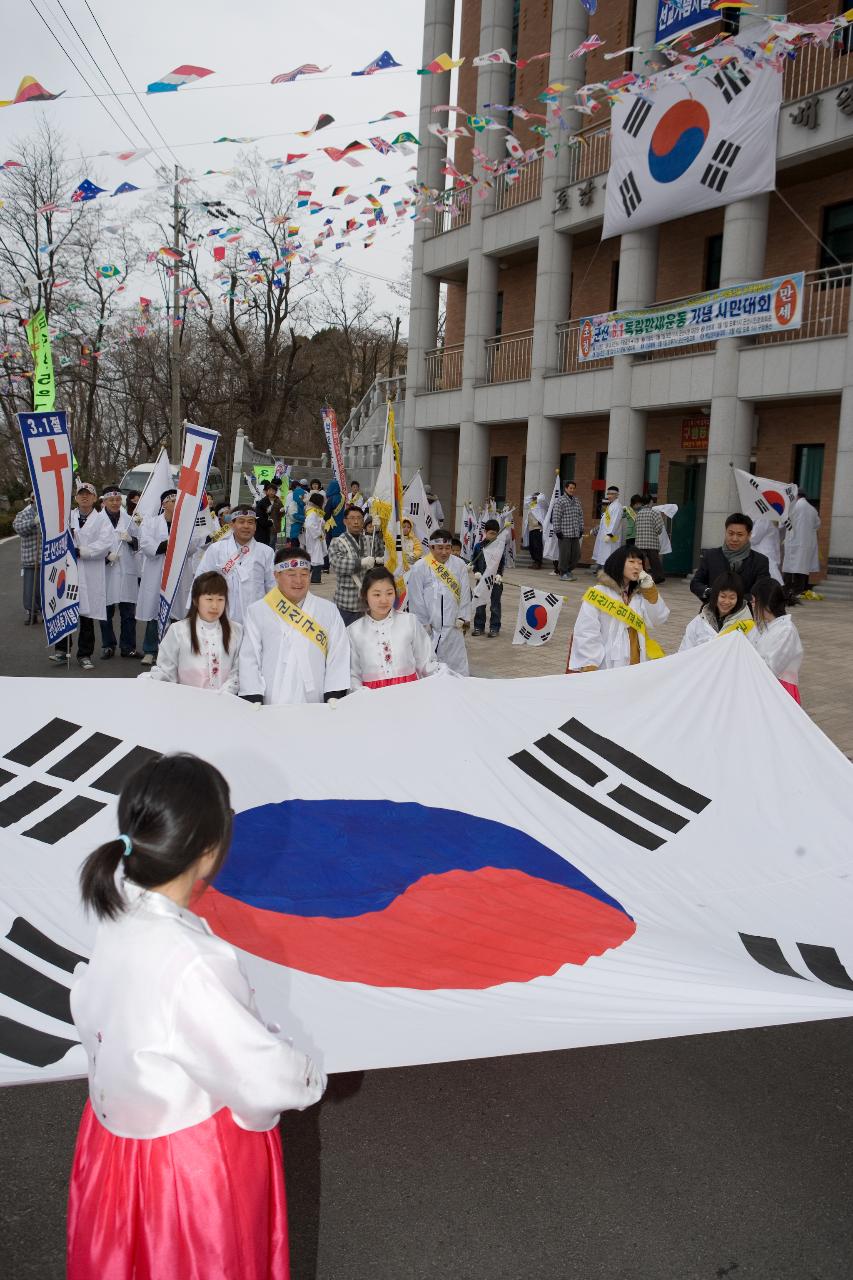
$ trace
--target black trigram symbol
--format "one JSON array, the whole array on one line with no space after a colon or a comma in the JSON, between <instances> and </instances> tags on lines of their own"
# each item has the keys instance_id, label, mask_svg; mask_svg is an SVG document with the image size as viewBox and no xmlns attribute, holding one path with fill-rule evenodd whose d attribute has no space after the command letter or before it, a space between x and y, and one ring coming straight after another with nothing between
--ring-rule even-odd
<instances>
[{"instance_id":1,"label":"black trigram symbol","mask_svg":"<svg viewBox=\"0 0 853 1280\"><path fill-rule=\"evenodd\" d=\"M49 575L49 580L51 583L55 583L59 570L58 564L55 564L52 569Z\"/></svg>"},{"instance_id":2,"label":"black trigram symbol","mask_svg":"<svg viewBox=\"0 0 853 1280\"><path fill-rule=\"evenodd\" d=\"M639 135L652 108L652 104L641 98L636 98L623 123L623 130L635 138Z\"/></svg>"},{"instance_id":3,"label":"black trigram symbol","mask_svg":"<svg viewBox=\"0 0 853 1280\"><path fill-rule=\"evenodd\" d=\"M19 767L12 770L0 767L0 828L6 828L36 814L58 798L66 800L19 834L45 844L54 844L88 821L104 808L111 797L118 795L127 778L145 763L159 757L160 753L140 746L131 747L93 781L70 795L64 783L76 783L119 748L128 746L121 740L101 732L91 733L47 769L38 769L39 763L83 730L81 726L56 717L6 754L3 761ZM35 777L36 772L55 781L45 782ZM103 795L103 800L83 793L91 791Z\"/></svg>"},{"instance_id":4,"label":"black trigram symbol","mask_svg":"<svg viewBox=\"0 0 853 1280\"><path fill-rule=\"evenodd\" d=\"M742 148L738 145L725 140L718 143L700 181L709 188L717 192L721 192Z\"/></svg>"},{"instance_id":5,"label":"black trigram symbol","mask_svg":"<svg viewBox=\"0 0 853 1280\"><path fill-rule=\"evenodd\" d=\"M552 593L548 593L545 598L545 603L550 607L554 607L558 602L558 598Z\"/></svg>"},{"instance_id":6,"label":"black trigram symbol","mask_svg":"<svg viewBox=\"0 0 853 1280\"><path fill-rule=\"evenodd\" d=\"M78 584L73 583L68 585L67 590L67 596L66 603L73 603L77 598L79 592L79 588Z\"/></svg>"},{"instance_id":7,"label":"black trigram symbol","mask_svg":"<svg viewBox=\"0 0 853 1280\"><path fill-rule=\"evenodd\" d=\"M553 795L610 830L645 849L656 850L669 838L660 831L677 834L711 803L709 798L693 790L622 746L596 733L573 717L557 730L535 741L533 746L541 755L525 749L510 757L510 762ZM646 790L639 791L620 780L619 772L638 783ZM545 757L559 768L552 769L540 756ZM567 779L563 773L572 774L573 782Z\"/></svg>"},{"instance_id":8,"label":"black trigram symbol","mask_svg":"<svg viewBox=\"0 0 853 1280\"><path fill-rule=\"evenodd\" d=\"M420 511L420 502L412 499L409 503L409 509L407 513L408 515L415 516L419 515Z\"/></svg>"},{"instance_id":9,"label":"black trigram symbol","mask_svg":"<svg viewBox=\"0 0 853 1280\"><path fill-rule=\"evenodd\" d=\"M726 103L730 103L738 95L751 83L749 75L738 63L734 62L719 70L714 76L710 77L710 82L718 88L722 94Z\"/></svg>"},{"instance_id":10,"label":"black trigram symbol","mask_svg":"<svg viewBox=\"0 0 853 1280\"><path fill-rule=\"evenodd\" d=\"M519 631L520 635L526 640L531 638L532 633L529 629L524 626L520 626Z\"/></svg>"},{"instance_id":11,"label":"black trigram symbol","mask_svg":"<svg viewBox=\"0 0 853 1280\"><path fill-rule=\"evenodd\" d=\"M806 968L813 977L830 986L853 992L853 981L834 948L815 944L795 943ZM806 975L797 972L786 958L778 941L772 938L740 933L741 941L751 958L768 970L784 976L807 980Z\"/></svg>"},{"instance_id":12,"label":"black trigram symbol","mask_svg":"<svg viewBox=\"0 0 853 1280\"><path fill-rule=\"evenodd\" d=\"M619 185L618 190L625 210L626 216L630 217L635 210L639 207L642 199L636 181L631 171L627 176Z\"/></svg>"},{"instance_id":13,"label":"black trigram symbol","mask_svg":"<svg viewBox=\"0 0 853 1280\"><path fill-rule=\"evenodd\" d=\"M530 588L526 588L522 593L524 600L529 602L535 598L536 593L534 589Z\"/></svg>"},{"instance_id":14,"label":"black trigram symbol","mask_svg":"<svg viewBox=\"0 0 853 1280\"><path fill-rule=\"evenodd\" d=\"M70 977L76 966L86 958L56 943L19 915L0 942L0 995L33 1012L67 1026L67 1035L47 1032L26 1022L0 1015L0 1054L31 1066L42 1067L60 1061L78 1040L73 1026L70 1008ZM67 982L48 976L37 963L45 963L69 976Z\"/></svg>"},{"instance_id":15,"label":"black trigram symbol","mask_svg":"<svg viewBox=\"0 0 853 1280\"><path fill-rule=\"evenodd\" d=\"M755 477L749 476L749 482L750 486L757 490L760 489L759 483Z\"/></svg>"},{"instance_id":16,"label":"black trigram symbol","mask_svg":"<svg viewBox=\"0 0 853 1280\"><path fill-rule=\"evenodd\" d=\"M762 514L766 514L770 509L769 504L761 497L754 498L754 503L757 508Z\"/></svg>"}]
</instances>

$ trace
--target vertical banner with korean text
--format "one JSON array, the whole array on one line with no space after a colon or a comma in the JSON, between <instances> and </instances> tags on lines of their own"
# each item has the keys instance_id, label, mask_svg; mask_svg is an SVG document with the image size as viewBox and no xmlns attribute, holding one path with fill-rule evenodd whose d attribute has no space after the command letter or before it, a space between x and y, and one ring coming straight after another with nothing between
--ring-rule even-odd
<instances>
[{"instance_id":1,"label":"vertical banner with korean text","mask_svg":"<svg viewBox=\"0 0 853 1280\"><path fill-rule=\"evenodd\" d=\"M348 492L348 487L341 446L339 430L335 410L327 404L322 407L321 413L324 431L335 477L338 482L342 497L345 502Z\"/></svg>"},{"instance_id":2,"label":"vertical banner with korean text","mask_svg":"<svg viewBox=\"0 0 853 1280\"><path fill-rule=\"evenodd\" d=\"M51 645L77 629L79 618L78 579L76 558L68 529L73 482L73 458L65 411L24 413L17 414L42 532L41 596L46 637Z\"/></svg>"},{"instance_id":3,"label":"vertical banner with korean text","mask_svg":"<svg viewBox=\"0 0 853 1280\"><path fill-rule=\"evenodd\" d=\"M34 365L33 376L33 403L36 412L51 411L55 408L55 380L48 321L43 310L38 310L26 325L27 338L32 353Z\"/></svg>"},{"instance_id":4,"label":"vertical banner with korean text","mask_svg":"<svg viewBox=\"0 0 853 1280\"><path fill-rule=\"evenodd\" d=\"M159 633L162 638L170 618L172 606L195 529L195 524L204 495L205 486L219 436L217 432L186 423L182 464L177 483L177 497L163 567L158 618Z\"/></svg>"}]
</instances>

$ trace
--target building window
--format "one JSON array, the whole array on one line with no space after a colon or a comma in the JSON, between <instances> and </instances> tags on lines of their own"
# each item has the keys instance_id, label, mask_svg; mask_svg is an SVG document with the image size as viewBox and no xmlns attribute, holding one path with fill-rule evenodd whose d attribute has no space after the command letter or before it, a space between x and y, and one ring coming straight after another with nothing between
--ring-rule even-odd
<instances>
[{"instance_id":1,"label":"building window","mask_svg":"<svg viewBox=\"0 0 853 1280\"><path fill-rule=\"evenodd\" d=\"M837 267L839 261L843 263L853 262L853 200L823 209L823 220L821 254L819 264L821 268Z\"/></svg>"},{"instance_id":2,"label":"building window","mask_svg":"<svg viewBox=\"0 0 853 1280\"><path fill-rule=\"evenodd\" d=\"M706 238L705 272L703 289L709 291L718 289L720 284L723 237L722 233Z\"/></svg>"},{"instance_id":3,"label":"building window","mask_svg":"<svg viewBox=\"0 0 853 1280\"><path fill-rule=\"evenodd\" d=\"M507 494L508 456L494 456L491 461L491 495L499 506L506 502Z\"/></svg>"},{"instance_id":4,"label":"building window","mask_svg":"<svg viewBox=\"0 0 853 1280\"><path fill-rule=\"evenodd\" d=\"M512 20L510 50L511 66L510 71L508 104L512 106L515 102L517 79L517 69L515 64L518 56L518 44L520 20L521 0L513 0Z\"/></svg>"},{"instance_id":5,"label":"building window","mask_svg":"<svg viewBox=\"0 0 853 1280\"><path fill-rule=\"evenodd\" d=\"M660 451L646 451L645 458L643 485L644 496L650 494L656 501L658 495L660 471Z\"/></svg>"},{"instance_id":6,"label":"building window","mask_svg":"<svg viewBox=\"0 0 853 1280\"><path fill-rule=\"evenodd\" d=\"M825 446L821 444L805 444L795 446L795 464L794 469L795 481L815 508L819 511L823 473Z\"/></svg>"},{"instance_id":7,"label":"building window","mask_svg":"<svg viewBox=\"0 0 853 1280\"><path fill-rule=\"evenodd\" d=\"M615 311L617 306L619 283L619 259L615 259L611 264L610 293L610 310Z\"/></svg>"},{"instance_id":8,"label":"building window","mask_svg":"<svg viewBox=\"0 0 853 1280\"><path fill-rule=\"evenodd\" d=\"M561 488L565 486L569 481L575 481L576 453L562 453L560 456L560 478Z\"/></svg>"},{"instance_id":9,"label":"building window","mask_svg":"<svg viewBox=\"0 0 853 1280\"><path fill-rule=\"evenodd\" d=\"M495 323L495 336L498 337L502 334L503 324L504 300L504 295L503 291L499 291L496 296Z\"/></svg>"}]
</instances>

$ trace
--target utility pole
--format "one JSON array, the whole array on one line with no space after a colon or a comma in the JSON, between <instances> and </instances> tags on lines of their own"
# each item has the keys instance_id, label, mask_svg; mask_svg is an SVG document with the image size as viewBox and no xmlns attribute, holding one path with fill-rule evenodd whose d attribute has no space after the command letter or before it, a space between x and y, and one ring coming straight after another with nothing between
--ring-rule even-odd
<instances>
[{"instance_id":1,"label":"utility pole","mask_svg":"<svg viewBox=\"0 0 853 1280\"><path fill-rule=\"evenodd\" d=\"M180 287L181 281L179 259L173 260L172 325L170 340L171 408L171 456L173 465L179 465L181 460L182 439L181 388L181 330L179 324ZM181 235L178 177L180 172L175 164L174 173L173 200L173 247L177 254L181 253L180 239Z\"/></svg>"}]
</instances>

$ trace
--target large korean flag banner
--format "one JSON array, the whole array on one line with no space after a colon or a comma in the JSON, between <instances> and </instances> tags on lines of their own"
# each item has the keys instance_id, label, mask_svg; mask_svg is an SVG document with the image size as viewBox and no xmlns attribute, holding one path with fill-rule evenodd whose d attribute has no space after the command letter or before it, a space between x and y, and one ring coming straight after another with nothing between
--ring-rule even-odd
<instances>
[{"instance_id":1,"label":"large korean flag banner","mask_svg":"<svg viewBox=\"0 0 853 1280\"><path fill-rule=\"evenodd\" d=\"M196 525L196 521L203 498L208 475L218 438L217 432L187 423L185 430L183 459L177 485L177 498L162 572L158 622L159 632L161 639L169 621L172 605Z\"/></svg>"},{"instance_id":2,"label":"large korean flag banner","mask_svg":"<svg viewBox=\"0 0 853 1280\"><path fill-rule=\"evenodd\" d=\"M65 411L17 414L42 532L41 597L47 642L52 645L76 630L79 622L79 596L77 561L68 528L73 484L73 456Z\"/></svg>"},{"instance_id":3,"label":"large korean flag banner","mask_svg":"<svg viewBox=\"0 0 853 1280\"><path fill-rule=\"evenodd\" d=\"M199 749L227 776L236 815L229 860L193 908L240 950L263 1014L334 1072L675 1036L838 1017L853 1014L853 767L781 687L746 640L736 634L658 662L583 676L464 681L447 674L379 691L360 691L337 704L261 708L186 686L134 681L69 682L58 713L52 680L0 680L5 715L0 726L0 1080L11 1083L82 1074L85 1061L68 1011L73 972L91 953L96 924L78 907L78 869L87 853L117 833L116 799L125 779L154 754ZM366 713L378 742L399 742L401 725L416 724L427 749L442 749L445 768L414 773L406 752L353 753L344 771L317 768L331 741L361 733ZM726 691L700 719L683 713L699 687ZM476 732L447 734L448 724L473 726ZM731 743L749 741L749 752L732 752Z\"/></svg>"},{"instance_id":4,"label":"large korean flag banner","mask_svg":"<svg viewBox=\"0 0 853 1280\"><path fill-rule=\"evenodd\" d=\"M722 206L775 187L777 122L782 92L782 73L772 64L745 61L735 54L730 62L689 79L689 96L685 83L667 83L663 74L652 78L657 87L644 93L626 96L614 105L612 115L612 158L607 182L603 234L604 239L713 207Z\"/></svg>"},{"instance_id":5,"label":"large korean flag banner","mask_svg":"<svg viewBox=\"0 0 853 1280\"><path fill-rule=\"evenodd\" d=\"M755 520L763 515L786 526L790 510L797 498L797 484L780 482L763 477L756 476L735 467L734 473L738 494L740 510Z\"/></svg>"}]
</instances>

